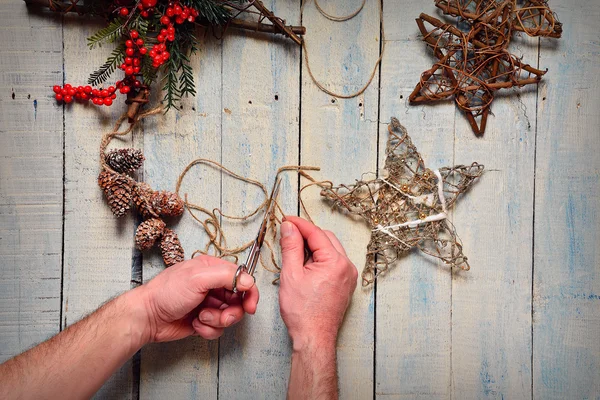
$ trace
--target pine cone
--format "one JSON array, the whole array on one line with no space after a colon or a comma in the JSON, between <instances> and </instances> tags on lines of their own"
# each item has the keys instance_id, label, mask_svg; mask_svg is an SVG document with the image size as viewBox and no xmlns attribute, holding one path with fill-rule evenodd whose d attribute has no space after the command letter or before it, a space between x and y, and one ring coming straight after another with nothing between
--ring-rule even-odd
<instances>
[{"instance_id":1,"label":"pine cone","mask_svg":"<svg viewBox=\"0 0 600 400\"><path fill-rule=\"evenodd\" d=\"M156 241L163 233L165 229L166 225L161 219L156 218L152 218L145 221L140 224L137 229L135 237L135 240L137 248L143 251L152 248Z\"/></svg>"},{"instance_id":2,"label":"pine cone","mask_svg":"<svg viewBox=\"0 0 600 400\"><path fill-rule=\"evenodd\" d=\"M162 216L177 216L181 215L184 211L184 203L182 199L175 193L166 191L160 191L152 193L152 205L156 213Z\"/></svg>"},{"instance_id":3,"label":"pine cone","mask_svg":"<svg viewBox=\"0 0 600 400\"><path fill-rule=\"evenodd\" d=\"M117 172L124 173L132 172L141 167L145 158L141 150L127 148L129 149L116 149L106 153L105 158L106 163L114 170Z\"/></svg>"},{"instance_id":4,"label":"pine cone","mask_svg":"<svg viewBox=\"0 0 600 400\"><path fill-rule=\"evenodd\" d=\"M133 189L133 201L137 208L140 214L145 218L149 218L154 216L153 212L156 214L152 207L152 196L154 192L150 186L146 183L142 182L137 182Z\"/></svg>"},{"instance_id":5,"label":"pine cone","mask_svg":"<svg viewBox=\"0 0 600 400\"><path fill-rule=\"evenodd\" d=\"M160 244L163 260L168 267L178 263L184 261L184 251L176 233L170 229L166 228Z\"/></svg>"},{"instance_id":6,"label":"pine cone","mask_svg":"<svg viewBox=\"0 0 600 400\"><path fill-rule=\"evenodd\" d=\"M103 170L98 177L98 184L102 189L107 199L112 212L116 217L120 217L126 213L131 207L132 193L132 187L127 178L114 173Z\"/></svg>"}]
</instances>

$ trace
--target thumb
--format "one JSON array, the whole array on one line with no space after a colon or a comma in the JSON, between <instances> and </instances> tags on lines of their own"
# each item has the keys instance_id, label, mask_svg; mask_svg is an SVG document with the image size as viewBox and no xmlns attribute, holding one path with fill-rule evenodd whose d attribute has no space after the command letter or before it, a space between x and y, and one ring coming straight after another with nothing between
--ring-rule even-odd
<instances>
[{"instance_id":1,"label":"thumb","mask_svg":"<svg viewBox=\"0 0 600 400\"><path fill-rule=\"evenodd\" d=\"M237 265L233 264L227 265L217 265L204 268L192 277L192 281L198 283L198 286L202 292L206 292L212 289L224 288L229 290L233 290L233 280L238 267ZM245 272L241 272L237 280L237 289L240 291L247 291L255 285L254 278Z\"/></svg>"},{"instance_id":2,"label":"thumb","mask_svg":"<svg viewBox=\"0 0 600 400\"><path fill-rule=\"evenodd\" d=\"M304 261L304 239L297 227L291 221L285 221L281 224L280 231L280 243L282 251L282 264L283 262L282 272L303 268Z\"/></svg>"}]
</instances>

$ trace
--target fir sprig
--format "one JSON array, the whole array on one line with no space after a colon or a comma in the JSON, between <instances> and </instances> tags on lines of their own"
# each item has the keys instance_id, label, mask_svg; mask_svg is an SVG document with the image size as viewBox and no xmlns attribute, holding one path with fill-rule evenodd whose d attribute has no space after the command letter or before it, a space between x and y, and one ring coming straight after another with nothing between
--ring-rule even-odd
<instances>
[{"instance_id":1,"label":"fir sprig","mask_svg":"<svg viewBox=\"0 0 600 400\"><path fill-rule=\"evenodd\" d=\"M104 64L100 66L97 70L90 74L88 81L89 85L96 86L105 82L115 70L119 64L123 63L125 46L121 44L113 50L109 56Z\"/></svg>"},{"instance_id":2,"label":"fir sprig","mask_svg":"<svg viewBox=\"0 0 600 400\"><path fill-rule=\"evenodd\" d=\"M102 43L113 42L120 38L124 35L124 31L125 27L124 22L120 18L116 18L112 21L111 21L107 27L101 29L93 35L88 38L88 47L91 49L95 48L96 46L101 47Z\"/></svg>"}]
</instances>

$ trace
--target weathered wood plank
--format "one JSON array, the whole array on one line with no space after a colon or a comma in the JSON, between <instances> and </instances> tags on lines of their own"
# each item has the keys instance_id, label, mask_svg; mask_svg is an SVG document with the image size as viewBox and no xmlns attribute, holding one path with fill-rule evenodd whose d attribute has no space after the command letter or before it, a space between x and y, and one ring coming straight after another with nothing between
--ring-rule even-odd
<instances>
[{"instance_id":1,"label":"weathered wood plank","mask_svg":"<svg viewBox=\"0 0 600 400\"><path fill-rule=\"evenodd\" d=\"M118 219L113 216L96 181L100 170L98 157L101 135L112 128L114 121L126 108L119 97L112 107L82 106L74 103L65 108L65 233L64 250L63 327L72 324L111 298L130 288L133 247L134 218L130 214ZM65 82L77 85L84 84L90 72L103 63L111 49L110 45L90 52L85 39L102 25L102 21L93 21L79 16L69 16L64 19L64 66ZM131 398L131 363L127 362L97 393L97 398L123 399ZM124 142L114 144L120 147L131 147L131 137L127 137Z\"/></svg>"},{"instance_id":2,"label":"weathered wood plank","mask_svg":"<svg viewBox=\"0 0 600 400\"><path fill-rule=\"evenodd\" d=\"M219 161L221 153L221 42L199 31L197 37L201 38L198 53L192 57L197 90L197 97L184 99L182 109L169 111L165 116L158 116L145 125L143 144L145 156L145 180L156 190L174 191L178 175L193 159L201 157ZM142 350L140 398L198 399L217 399L218 341L209 342L197 337L178 342L150 345ZM220 171L197 165L185 178L181 195L188 194L190 201L212 209L220 206ZM201 226L187 213L177 221L169 221L168 226L176 231L186 252L186 259L190 258L194 250L205 247L207 236ZM160 252L157 248L155 251L144 253L143 277L146 282L165 268Z\"/></svg>"},{"instance_id":3,"label":"weathered wood plank","mask_svg":"<svg viewBox=\"0 0 600 400\"><path fill-rule=\"evenodd\" d=\"M403 399L423 398L432 399L446 399L450 397L451 361L451 274L449 268L437 260L414 250L406 255L386 274L377 281L376 393L378 398ZM386 142L388 138L387 125L392 117L396 116L406 128L428 167L436 169L453 164L454 103L447 102L432 106L409 106L408 98L423 71L431 67L434 61L433 56L419 37L415 19L422 12L435 13L433 4L425 5L421 2L407 5L384 2L384 19L387 39L386 50L382 65L381 86L379 161L380 168L384 165Z\"/></svg>"},{"instance_id":4,"label":"weathered wood plank","mask_svg":"<svg viewBox=\"0 0 600 400\"><path fill-rule=\"evenodd\" d=\"M490 116L484 136L480 138L475 136L462 112L457 110L455 138L455 164L468 164L477 160L487 168L481 179L463 199L458 201L453 220L471 266L470 272L454 270L452 285L452 398L531 398L531 300L534 162L536 122L535 118L536 86L500 92L492 105L494 115ZM515 34L510 49L525 62L535 66L538 52L536 40L524 35Z\"/></svg>"},{"instance_id":5,"label":"weathered wood plank","mask_svg":"<svg viewBox=\"0 0 600 400\"><path fill-rule=\"evenodd\" d=\"M0 217L0 363L57 333L60 327L60 303L62 248L62 173L63 151L62 109L53 100L51 86L62 79L62 35L60 22L43 16L30 15L23 2L1 1L0 6L1 32L4 38L0 44L0 89L3 94L0 99Z\"/></svg>"},{"instance_id":6,"label":"weathered wood plank","mask_svg":"<svg viewBox=\"0 0 600 400\"><path fill-rule=\"evenodd\" d=\"M534 397L548 399L600 399L600 251L598 245L600 241L600 156L600 85L598 63L600 56L600 30L598 26L600 15L597 2L592 0L553 0L550 4L564 24L563 38L557 41L541 40L540 66L550 70L539 94L535 205L533 368L534 376L533 387Z\"/></svg>"},{"instance_id":7,"label":"weathered wood plank","mask_svg":"<svg viewBox=\"0 0 600 400\"><path fill-rule=\"evenodd\" d=\"M273 184L277 167L298 163L299 133L299 47L290 40L280 37L231 32L223 42L223 109L222 164L241 174L263 182L269 187ZM278 287L271 285L274 275L260 267L255 271L261 298L257 313L227 331L220 341L219 362L219 398L268 399L284 397L289 372L290 346L286 330L279 314L278 299ZM223 212L233 214L249 211L259 205L264 197L258 189L224 175L222 183ZM262 214L246 223L224 223L230 245L240 244L255 238L261 218ZM297 176L287 173L284 177L278 202L286 212L294 213L297 207ZM299 23L299 5L284 1L268 1L264 4L291 24Z\"/></svg>"},{"instance_id":8,"label":"weathered wood plank","mask_svg":"<svg viewBox=\"0 0 600 400\"><path fill-rule=\"evenodd\" d=\"M353 99L336 99L320 91L309 76L304 58L302 64L301 164L316 165L323 169L317 176L330 180L337 184L354 182L365 172L376 172L377 166L378 74L365 93ZM335 93L349 94L361 88L366 82L379 55L380 43L380 32L379 3L367 2L361 13L351 20L339 23L326 20L310 1L305 8L302 19L308 33L307 38L310 67L317 78ZM338 372L341 398L363 399L373 397L374 292L372 287L363 289L360 278L338 340ZM303 192L306 205L316 224L335 233L347 251L349 257L360 271L364 264L366 247L370 237L370 232L363 222L330 210L329 205L320 199L318 187L314 187ZM360 1L327 2L326 11L335 15L349 15L360 5Z\"/></svg>"}]
</instances>

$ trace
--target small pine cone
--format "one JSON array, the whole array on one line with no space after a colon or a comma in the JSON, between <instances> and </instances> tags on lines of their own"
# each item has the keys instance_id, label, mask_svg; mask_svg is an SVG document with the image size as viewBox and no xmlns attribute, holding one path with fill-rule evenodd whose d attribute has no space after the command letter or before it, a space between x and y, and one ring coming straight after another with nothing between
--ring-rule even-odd
<instances>
[{"instance_id":1,"label":"small pine cone","mask_svg":"<svg viewBox=\"0 0 600 400\"><path fill-rule=\"evenodd\" d=\"M163 233L165 229L166 225L161 219L156 218L152 218L145 221L140 224L137 229L135 237L135 240L137 248L143 251L152 248L156 241Z\"/></svg>"},{"instance_id":2,"label":"small pine cone","mask_svg":"<svg viewBox=\"0 0 600 400\"><path fill-rule=\"evenodd\" d=\"M163 260L168 267L169 267L178 263L184 261L184 251L176 233L170 229L166 228L160 244Z\"/></svg>"},{"instance_id":3,"label":"small pine cone","mask_svg":"<svg viewBox=\"0 0 600 400\"><path fill-rule=\"evenodd\" d=\"M109 152L105 155L105 161L111 168L117 172L124 173L132 172L141 167L145 158L141 150L129 148L125 149L116 149Z\"/></svg>"},{"instance_id":4,"label":"small pine cone","mask_svg":"<svg viewBox=\"0 0 600 400\"><path fill-rule=\"evenodd\" d=\"M164 216L177 216L181 215L184 211L184 203L182 199L175 193L166 191L161 191L157 192L154 192L152 196L152 205L154 209L159 215Z\"/></svg>"},{"instance_id":5,"label":"small pine cone","mask_svg":"<svg viewBox=\"0 0 600 400\"><path fill-rule=\"evenodd\" d=\"M98 184L102 189L108 201L110 207L113 213L116 217L120 217L126 213L131 207L132 195L132 186L127 178L114 173L103 170L98 177Z\"/></svg>"},{"instance_id":6,"label":"small pine cone","mask_svg":"<svg viewBox=\"0 0 600 400\"><path fill-rule=\"evenodd\" d=\"M140 214L145 218L149 218L154 216L152 212L156 213L152 207L152 196L154 192L150 186L146 183L142 182L137 182L133 189L133 201L137 208Z\"/></svg>"}]
</instances>

